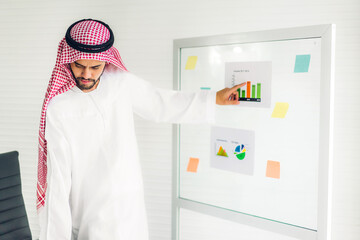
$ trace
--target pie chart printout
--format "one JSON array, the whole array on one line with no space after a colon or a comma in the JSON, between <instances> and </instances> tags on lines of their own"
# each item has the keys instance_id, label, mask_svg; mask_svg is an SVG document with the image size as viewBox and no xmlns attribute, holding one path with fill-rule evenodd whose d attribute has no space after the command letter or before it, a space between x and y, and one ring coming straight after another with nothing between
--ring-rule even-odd
<instances>
[{"instance_id":1,"label":"pie chart printout","mask_svg":"<svg viewBox=\"0 0 360 240\"><path fill-rule=\"evenodd\" d=\"M238 129L219 127L213 127L211 135L211 145L213 149L211 156L211 167L238 173L249 175L253 175L254 170L255 140L255 135L254 131Z\"/></svg>"}]
</instances>

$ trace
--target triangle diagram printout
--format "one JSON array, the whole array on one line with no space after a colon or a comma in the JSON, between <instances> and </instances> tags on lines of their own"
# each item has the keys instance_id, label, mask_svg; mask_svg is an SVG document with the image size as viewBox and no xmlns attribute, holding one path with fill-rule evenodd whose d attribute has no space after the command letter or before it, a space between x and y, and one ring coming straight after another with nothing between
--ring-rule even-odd
<instances>
[{"instance_id":1,"label":"triangle diagram printout","mask_svg":"<svg viewBox=\"0 0 360 240\"><path fill-rule=\"evenodd\" d=\"M219 151L218 149L217 155L220 156L228 157L228 155L225 150L224 150L222 146L220 146Z\"/></svg>"}]
</instances>

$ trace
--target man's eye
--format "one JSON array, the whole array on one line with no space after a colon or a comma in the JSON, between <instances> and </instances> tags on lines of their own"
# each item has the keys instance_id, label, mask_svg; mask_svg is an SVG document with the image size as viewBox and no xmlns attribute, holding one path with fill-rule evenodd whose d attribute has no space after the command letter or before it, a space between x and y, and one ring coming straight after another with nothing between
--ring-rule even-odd
<instances>
[{"instance_id":1,"label":"man's eye","mask_svg":"<svg viewBox=\"0 0 360 240\"><path fill-rule=\"evenodd\" d=\"M98 67L92 67L92 69L96 70L100 68Z\"/></svg>"}]
</instances>

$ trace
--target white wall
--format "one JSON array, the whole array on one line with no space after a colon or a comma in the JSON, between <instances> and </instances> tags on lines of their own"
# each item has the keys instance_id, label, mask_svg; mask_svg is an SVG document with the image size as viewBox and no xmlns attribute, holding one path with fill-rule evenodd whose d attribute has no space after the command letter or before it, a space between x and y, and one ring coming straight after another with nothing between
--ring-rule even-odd
<instances>
[{"instance_id":1,"label":"white wall","mask_svg":"<svg viewBox=\"0 0 360 240\"><path fill-rule=\"evenodd\" d=\"M161 87L172 88L172 39L289 27L333 23L337 25L336 50L335 129L333 211L333 239L356 240L360 238L360 165L358 147L360 136L360 80L360 0L254 0L250 1L240 0L151 0L87 1L1 0L0 5L0 152L16 149L20 152L23 184L23 190L33 234L37 236L39 231L36 218L35 201L36 168L37 160L37 135L41 105L47 84L55 61L57 44L64 35L67 27L76 20L89 17L105 21L113 28L116 38L115 44L129 70ZM137 132L141 153L151 239L156 240L170 239L171 223L171 177L172 137L170 124L155 124L136 118ZM268 237L259 231L259 240Z\"/></svg>"}]
</instances>

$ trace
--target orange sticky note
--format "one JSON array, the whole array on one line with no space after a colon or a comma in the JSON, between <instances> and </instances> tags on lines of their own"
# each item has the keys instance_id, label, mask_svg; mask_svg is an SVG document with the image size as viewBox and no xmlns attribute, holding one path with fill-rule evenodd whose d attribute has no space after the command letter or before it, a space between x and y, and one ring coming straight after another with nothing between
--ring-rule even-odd
<instances>
[{"instance_id":1,"label":"orange sticky note","mask_svg":"<svg viewBox=\"0 0 360 240\"><path fill-rule=\"evenodd\" d=\"M280 179L280 162L268 160L267 162L266 177L268 177Z\"/></svg>"},{"instance_id":2,"label":"orange sticky note","mask_svg":"<svg viewBox=\"0 0 360 240\"><path fill-rule=\"evenodd\" d=\"M195 68L197 61L198 57L196 56L189 56L186 63L185 70L191 70L195 69Z\"/></svg>"},{"instance_id":3,"label":"orange sticky note","mask_svg":"<svg viewBox=\"0 0 360 240\"><path fill-rule=\"evenodd\" d=\"M195 173L197 172L197 168L199 163L199 158L192 158L192 156L189 160L188 166L187 169L188 172L195 172Z\"/></svg>"}]
</instances>

